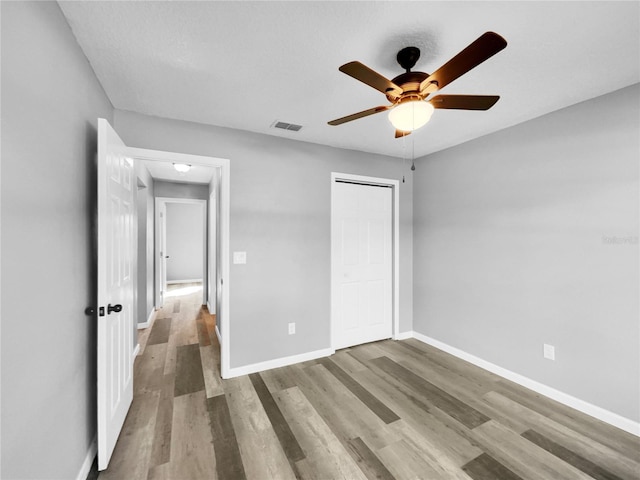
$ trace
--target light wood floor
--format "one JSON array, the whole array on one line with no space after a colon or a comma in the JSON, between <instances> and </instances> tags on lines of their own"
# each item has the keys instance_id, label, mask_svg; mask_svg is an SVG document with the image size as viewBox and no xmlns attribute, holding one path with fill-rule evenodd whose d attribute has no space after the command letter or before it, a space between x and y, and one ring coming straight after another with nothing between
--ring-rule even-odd
<instances>
[{"instance_id":1,"label":"light wood floor","mask_svg":"<svg viewBox=\"0 0 640 480\"><path fill-rule=\"evenodd\" d=\"M141 334L141 354L135 359L135 393L133 402L108 470L101 473L99 479L187 479L424 479L549 480L572 479L640 479L640 439L584 415L415 340L379 342L343 350L328 358L223 381L219 374L219 346L214 330L214 317L200 307L200 290L183 296L170 297L151 328Z\"/></svg>"}]
</instances>

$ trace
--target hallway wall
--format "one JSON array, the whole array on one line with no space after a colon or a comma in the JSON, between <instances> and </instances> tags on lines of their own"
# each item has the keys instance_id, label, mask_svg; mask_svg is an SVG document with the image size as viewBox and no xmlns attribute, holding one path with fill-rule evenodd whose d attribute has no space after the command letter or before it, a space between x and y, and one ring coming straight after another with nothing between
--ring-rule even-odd
<instances>
[{"instance_id":1,"label":"hallway wall","mask_svg":"<svg viewBox=\"0 0 640 480\"><path fill-rule=\"evenodd\" d=\"M205 204L167 203L166 210L166 254L170 256L167 260L167 282L177 282L187 280L200 280L204 282L203 274L205 265L204 250L204 228L203 219Z\"/></svg>"},{"instance_id":2,"label":"hallway wall","mask_svg":"<svg viewBox=\"0 0 640 480\"><path fill-rule=\"evenodd\" d=\"M139 190L138 203L138 246L137 273L138 297L137 324L146 323L154 309L155 291L154 263L155 257L154 241L155 237L154 228L155 203L154 198L154 180L141 162L136 162L136 173L145 185L145 189ZM134 335L134 345L137 345L137 330Z\"/></svg>"}]
</instances>

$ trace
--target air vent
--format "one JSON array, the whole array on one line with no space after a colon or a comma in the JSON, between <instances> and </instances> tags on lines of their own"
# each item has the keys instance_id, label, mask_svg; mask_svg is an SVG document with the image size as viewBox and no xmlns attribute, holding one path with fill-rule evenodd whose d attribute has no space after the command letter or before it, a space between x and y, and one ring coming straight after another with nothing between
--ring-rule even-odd
<instances>
[{"instance_id":1,"label":"air vent","mask_svg":"<svg viewBox=\"0 0 640 480\"><path fill-rule=\"evenodd\" d=\"M272 127L281 129L286 130L294 131L298 131L303 127L300 125L292 124L284 122L276 121L272 126Z\"/></svg>"}]
</instances>

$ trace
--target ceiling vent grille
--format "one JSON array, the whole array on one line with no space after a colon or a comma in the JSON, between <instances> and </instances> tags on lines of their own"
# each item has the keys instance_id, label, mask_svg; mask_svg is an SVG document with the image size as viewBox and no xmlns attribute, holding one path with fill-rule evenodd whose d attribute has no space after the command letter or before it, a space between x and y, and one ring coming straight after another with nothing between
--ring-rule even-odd
<instances>
[{"instance_id":1,"label":"ceiling vent grille","mask_svg":"<svg viewBox=\"0 0 640 480\"><path fill-rule=\"evenodd\" d=\"M292 124L284 122L278 121L277 121L271 126L274 128L293 131L298 131L303 127L300 125Z\"/></svg>"}]
</instances>

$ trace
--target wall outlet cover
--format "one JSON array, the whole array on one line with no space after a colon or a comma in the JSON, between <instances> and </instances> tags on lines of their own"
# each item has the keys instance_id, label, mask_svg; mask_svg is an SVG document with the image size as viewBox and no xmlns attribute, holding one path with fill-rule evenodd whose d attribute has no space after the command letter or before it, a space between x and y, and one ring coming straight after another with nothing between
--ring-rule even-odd
<instances>
[{"instance_id":1,"label":"wall outlet cover","mask_svg":"<svg viewBox=\"0 0 640 480\"><path fill-rule=\"evenodd\" d=\"M289 323L288 326L288 334L291 335L295 334L295 323Z\"/></svg>"},{"instance_id":2,"label":"wall outlet cover","mask_svg":"<svg viewBox=\"0 0 640 480\"><path fill-rule=\"evenodd\" d=\"M247 262L247 256L246 252L233 252L233 263L236 264L246 264Z\"/></svg>"}]
</instances>

